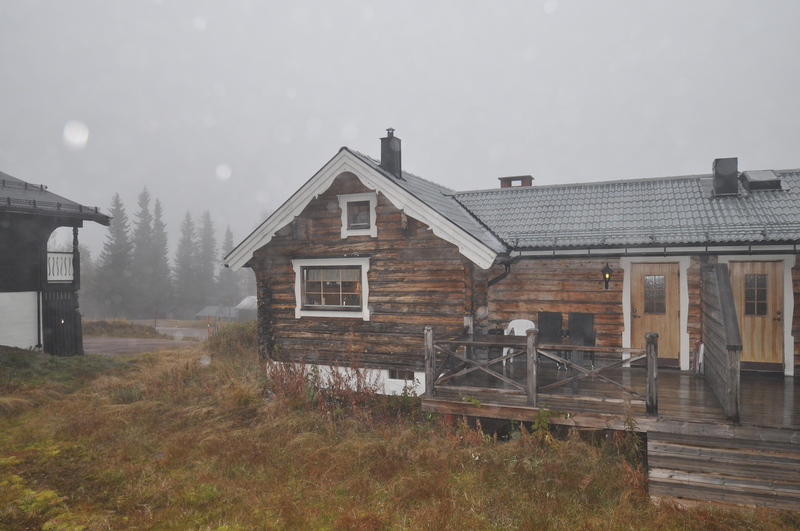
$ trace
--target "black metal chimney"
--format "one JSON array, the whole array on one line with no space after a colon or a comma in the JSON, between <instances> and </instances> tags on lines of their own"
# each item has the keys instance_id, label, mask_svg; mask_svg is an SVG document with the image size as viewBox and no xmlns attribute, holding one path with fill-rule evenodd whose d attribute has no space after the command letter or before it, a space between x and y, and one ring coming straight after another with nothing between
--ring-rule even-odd
<instances>
[{"instance_id":1,"label":"black metal chimney","mask_svg":"<svg viewBox=\"0 0 800 531\"><path fill-rule=\"evenodd\" d=\"M381 156L380 167L400 179L402 179L401 156L401 140L394 136L394 129L390 127L387 131L387 136L381 139Z\"/></svg>"},{"instance_id":2,"label":"black metal chimney","mask_svg":"<svg viewBox=\"0 0 800 531\"><path fill-rule=\"evenodd\" d=\"M738 158L723 158L721 159L715 159L713 165L713 196L729 196L738 194Z\"/></svg>"}]
</instances>

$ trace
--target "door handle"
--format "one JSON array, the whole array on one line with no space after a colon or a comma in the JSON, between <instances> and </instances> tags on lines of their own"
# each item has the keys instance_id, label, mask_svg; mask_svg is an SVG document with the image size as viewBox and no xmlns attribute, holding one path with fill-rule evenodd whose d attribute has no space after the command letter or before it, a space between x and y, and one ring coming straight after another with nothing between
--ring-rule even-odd
<instances>
[{"instance_id":1,"label":"door handle","mask_svg":"<svg viewBox=\"0 0 800 531\"><path fill-rule=\"evenodd\" d=\"M775 318L772 320L780 322L782 320L779 316L778 318Z\"/></svg>"}]
</instances>

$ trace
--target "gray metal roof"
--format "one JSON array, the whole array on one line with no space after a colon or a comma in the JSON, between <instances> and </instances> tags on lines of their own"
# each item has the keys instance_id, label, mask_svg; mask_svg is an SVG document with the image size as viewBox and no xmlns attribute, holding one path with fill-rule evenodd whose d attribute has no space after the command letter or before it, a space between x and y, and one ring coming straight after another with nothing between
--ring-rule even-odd
<instances>
[{"instance_id":1,"label":"gray metal roof","mask_svg":"<svg viewBox=\"0 0 800 531\"><path fill-rule=\"evenodd\" d=\"M342 148L348 150L411 194L448 219L490 249L496 252L504 252L505 248L499 240L477 219L466 210L454 197L455 191L451 189L424 179L408 172L402 171L402 179L397 178L383 169L378 161L366 155L348 148Z\"/></svg>"},{"instance_id":2,"label":"gray metal roof","mask_svg":"<svg viewBox=\"0 0 800 531\"><path fill-rule=\"evenodd\" d=\"M710 197L711 175L692 176L611 182L532 187L520 187L455 193L454 197L511 249L524 249L604 246L786 242L800 242L800 170L774 171L782 182L782 190L746 192L740 183L738 196Z\"/></svg>"},{"instance_id":3,"label":"gray metal roof","mask_svg":"<svg viewBox=\"0 0 800 531\"><path fill-rule=\"evenodd\" d=\"M50 192L45 185L28 183L22 180L0 172L0 211L76 218L94 221L106 226L110 225L110 217L100 212L98 208L85 206Z\"/></svg>"}]
</instances>

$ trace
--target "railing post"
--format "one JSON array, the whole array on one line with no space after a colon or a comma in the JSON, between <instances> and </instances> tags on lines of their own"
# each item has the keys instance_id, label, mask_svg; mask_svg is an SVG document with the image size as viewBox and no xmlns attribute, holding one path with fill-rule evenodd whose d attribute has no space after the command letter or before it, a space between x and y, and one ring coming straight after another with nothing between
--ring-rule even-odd
<instances>
[{"instance_id":1,"label":"railing post","mask_svg":"<svg viewBox=\"0 0 800 531\"><path fill-rule=\"evenodd\" d=\"M537 353L538 343L538 329L528 329L527 334L527 387L526 391L527 395L527 404L533 406L537 406L538 384L538 357Z\"/></svg>"},{"instance_id":2,"label":"railing post","mask_svg":"<svg viewBox=\"0 0 800 531\"><path fill-rule=\"evenodd\" d=\"M425 387L425 392L426 396L431 397L435 396L435 389L434 385L436 376L435 374L436 368L436 359L433 340L433 329L430 325L424 327L424 350L426 378Z\"/></svg>"},{"instance_id":3,"label":"railing post","mask_svg":"<svg viewBox=\"0 0 800 531\"><path fill-rule=\"evenodd\" d=\"M658 342L659 333L645 333L646 345L647 376L646 387L646 411L647 415L656 416L658 413Z\"/></svg>"}]
</instances>

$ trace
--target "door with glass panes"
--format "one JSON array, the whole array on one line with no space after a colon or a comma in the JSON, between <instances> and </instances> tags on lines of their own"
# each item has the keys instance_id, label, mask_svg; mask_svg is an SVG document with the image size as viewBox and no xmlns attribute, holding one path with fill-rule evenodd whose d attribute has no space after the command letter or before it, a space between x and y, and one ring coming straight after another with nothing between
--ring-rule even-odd
<instances>
[{"instance_id":1,"label":"door with glass panes","mask_svg":"<svg viewBox=\"0 0 800 531\"><path fill-rule=\"evenodd\" d=\"M631 270L631 347L636 348L645 348L645 334L652 332L659 333L658 350L659 366L678 366L680 350L680 313L679 263L633 263Z\"/></svg>"},{"instance_id":2,"label":"door with glass panes","mask_svg":"<svg viewBox=\"0 0 800 531\"><path fill-rule=\"evenodd\" d=\"M729 266L731 284L739 322L743 349L741 355L742 369L783 370L783 334L784 318L782 314L783 304L783 263L779 261L730 261Z\"/></svg>"}]
</instances>

